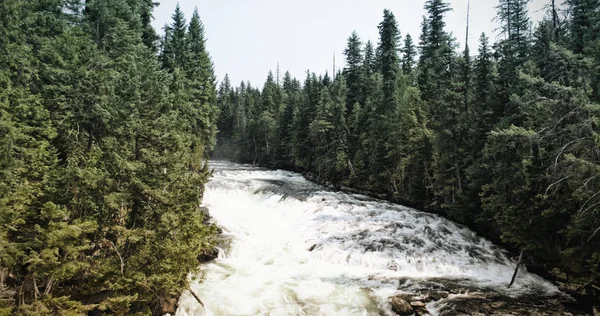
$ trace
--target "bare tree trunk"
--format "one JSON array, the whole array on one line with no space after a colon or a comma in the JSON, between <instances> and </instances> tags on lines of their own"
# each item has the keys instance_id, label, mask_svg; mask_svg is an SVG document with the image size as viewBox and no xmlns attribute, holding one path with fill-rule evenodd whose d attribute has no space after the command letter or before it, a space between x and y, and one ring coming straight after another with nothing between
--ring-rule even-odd
<instances>
[{"instance_id":1,"label":"bare tree trunk","mask_svg":"<svg viewBox=\"0 0 600 316\"><path fill-rule=\"evenodd\" d=\"M521 250L518 262L517 263L515 270L510 283L508 286L509 289L513 284L514 282L519 269L519 267L521 263L523 255L523 250Z\"/></svg>"},{"instance_id":2,"label":"bare tree trunk","mask_svg":"<svg viewBox=\"0 0 600 316\"><path fill-rule=\"evenodd\" d=\"M556 9L555 0L552 0L551 4L552 10L553 27L554 31L554 40L557 41L559 40L559 33L558 18L558 14Z\"/></svg>"},{"instance_id":3,"label":"bare tree trunk","mask_svg":"<svg viewBox=\"0 0 600 316\"><path fill-rule=\"evenodd\" d=\"M189 291L192 295L198 302L204 309L205 307L205 305L204 304L194 291L193 291L190 286Z\"/></svg>"},{"instance_id":4,"label":"bare tree trunk","mask_svg":"<svg viewBox=\"0 0 600 316\"><path fill-rule=\"evenodd\" d=\"M40 295L39 289L38 289L36 280L35 276L33 276L33 280L34 294L34 299L37 300L38 300L39 295Z\"/></svg>"},{"instance_id":5,"label":"bare tree trunk","mask_svg":"<svg viewBox=\"0 0 600 316\"><path fill-rule=\"evenodd\" d=\"M54 284L54 278L55 277L51 276L46 285L45 292L44 290L44 295L49 295L51 291Z\"/></svg>"}]
</instances>

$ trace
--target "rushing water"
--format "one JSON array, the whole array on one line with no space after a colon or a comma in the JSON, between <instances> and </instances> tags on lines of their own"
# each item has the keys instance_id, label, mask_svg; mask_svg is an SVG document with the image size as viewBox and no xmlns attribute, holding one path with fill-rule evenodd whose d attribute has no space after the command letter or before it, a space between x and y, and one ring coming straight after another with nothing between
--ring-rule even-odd
<instances>
[{"instance_id":1,"label":"rushing water","mask_svg":"<svg viewBox=\"0 0 600 316\"><path fill-rule=\"evenodd\" d=\"M520 271L514 286L507 290L515 265L502 250L469 230L440 217L358 195L335 192L306 180L300 174L279 170L273 171L233 163L216 161L211 164L215 170L213 178L207 186L204 202L230 242L215 261L202 266L203 282L192 282L193 291L204 301L205 308L201 307L193 297L186 293L180 299L177 315L383 315L390 313L388 297L400 289L407 291L427 283L449 280L466 288L492 290L511 296L554 293L558 290L550 283L531 273Z\"/></svg>"}]
</instances>

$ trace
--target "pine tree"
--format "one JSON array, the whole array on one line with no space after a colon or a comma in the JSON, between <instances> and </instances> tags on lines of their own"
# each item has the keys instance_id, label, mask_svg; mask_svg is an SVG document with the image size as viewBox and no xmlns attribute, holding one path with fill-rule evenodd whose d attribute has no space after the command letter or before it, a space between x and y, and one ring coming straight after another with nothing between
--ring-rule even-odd
<instances>
[{"instance_id":1,"label":"pine tree","mask_svg":"<svg viewBox=\"0 0 600 316\"><path fill-rule=\"evenodd\" d=\"M499 52L501 59L499 62L499 72L501 83L501 90L499 94L500 103L504 105L503 113L505 125L514 124L519 124L516 120L519 115L519 110L510 100L510 96L517 92L518 87L513 84L518 81L518 69L523 66L529 53L530 40L528 31L530 27L527 5L530 0L502 0L497 8L498 10L498 18L501 23L501 29L506 39L500 42L499 47Z\"/></svg>"},{"instance_id":2,"label":"pine tree","mask_svg":"<svg viewBox=\"0 0 600 316\"><path fill-rule=\"evenodd\" d=\"M159 39L159 37L154 29L151 24L153 19L152 10L160 4L151 0L142 0L140 4L140 11L143 34L142 35L143 42L146 46L150 48L152 52L157 53L158 51L157 43Z\"/></svg>"},{"instance_id":3,"label":"pine tree","mask_svg":"<svg viewBox=\"0 0 600 316\"><path fill-rule=\"evenodd\" d=\"M195 131L201 138L202 144L206 149L205 156L208 157L208 153L215 147L216 123L218 116L218 111L216 95L215 78L212 61L206 49L206 42L203 25L199 17L198 10L195 8L185 39L185 63L183 67L186 71L186 75L190 91L191 101L195 103L194 125ZM174 31L178 29L178 20L175 20L173 27ZM178 16L177 9L175 15Z\"/></svg>"},{"instance_id":4,"label":"pine tree","mask_svg":"<svg viewBox=\"0 0 600 316\"><path fill-rule=\"evenodd\" d=\"M362 65L364 61L362 43L358 35L355 30L347 40L347 46L344 51L344 55L346 56L346 65L343 74L347 80L348 90L346 113L350 113L356 103L363 103L363 94L362 87L364 79L363 78L364 73Z\"/></svg>"},{"instance_id":5,"label":"pine tree","mask_svg":"<svg viewBox=\"0 0 600 316\"><path fill-rule=\"evenodd\" d=\"M570 47L574 53L579 54L583 53L588 49L592 48L592 44L599 39L598 32L600 29L600 15L598 11L600 7L600 3L596 0L569 0L568 3L572 16L570 31Z\"/></svg>"},{"instance_id":6,"label":"pine tree","mask_svg":"<svg viewBox=\"0 0 600 316\"><path fill-rule=\"evenodd\" d=\"M528 54L530 21L528 15L528 8L527 10L529 0L500 0L500 4L497 8L498 12L498 19L500 20L502 33L506 36L506 43L509 57L520 59L524 58Z\"/></svg>"},{"instance_id":7,"label":"pine tree","mask_svg":"<svg viewBox=\"0 0 600 316\"><path fill-rule=\"evenodd\" d=\"M369 39L365 45L364 56L364 60L362 66L364 70L365 74L366 78L367 77L378 71L377 70L376 58L372 42Z\"/></svg>"},{"instance_id":8,"label":"pine tree","mask_svg":"<svg viewBox=\"0 0 600 316\"><path fill-rule=\"evenodd\" d=\"M385 112L395 109L397 102L395 99L395 94L396 82L399 72L399 64L398 47L400 38L400 34L395 17L392 12L388 10L384 10L384 20L378 25L380 40L378 50L380 53L380 58L381 72L383 77L384 91L384 108L381 114L385 114Z\"/></svg>"},{"instance_id":9,"label":"pine tree","mask_svg":"<svg viewBox=\"0 0 600 316\"><path fill-rule=\"evenodd\" d=\"M482 151L486 135L493 127L500 117L501 113L497 110L495 103L495 90L496 72L491 49L489 45L489 38L482 32L479 41L479 48L477 57L474 64L474 92L473 109L474 135L472 139L473 149L473 154L477 154Z\"/></svg>"},{"instance_id":10,"label":"pine tree","mask_svg":"<svg viewBox=\"0 0 600 316\"><path fill-rule=\"evenodd\" d=\"M216 149L220 149L215 154L215 156L227 156L231 157L233 152L232 143L234 129L236 110L234 103L235 96L228 74L226 74L218 89L217 104L219 111L219 116L217 122L219 132L217 136L217 142L220 146Z\"/></svg>"},{"instance_id":11,"label":"pine tree","mask_svg":"<svg viewBox=\"0 0 600 316\"><path fill-rule=\"evenodd\" d=\"M186 37L187 26L184 14L181 10L180 6L177 3L175 11L172 16L172 24L165 27L165 34L162 45L162 58L164 67L172 72L177 68L183 68L188 57L186 55L188 51Z\"/></svg>"},{"instance_id":12,"label":"pine tree","mask_svg":"<svg viewBox=\"0 0 600 316\"><path fill-rule=\"evenodd\" d=\"M404 41L404 45L402 49L402 59L401 68L403 73L408 76L412 75L415 64L415 58L417 54L415 46L414 46L412 38L410 34L407 34Z\"/></svg>"},{"instance_id":13,"label":"pine tree","mask_svg":"<svg viewBox=\"0 0 600 316\"><path fill-rule=\"evenodd\" d=\"M347 171L347 127L345 118L346 106L346 86L344 76L338 76L331 88L331 93L329 88L325 87L321 90L321 94L317 108L317 114L310 127L312 141L315 146L315 167L319 177L323 179L328 179L337 183L346 177Z\"/></svg>"},{"instance_id":14,"label":"pine tree","mask_svg":"<svg viewBox=\"0 0 600 316\"><path fill-rule=\"evenodd\" d=\"M295 146L298 152L296 165L300 167L308 169L312 166L314 149L310 136L310 126L317 114L317 104L319 103L320 93L320 86L315 74L307 71L307 75L303 87L303 103L299 110L296 122L295 134L296 144Z\"/></svg>"},{"instance_id":15,"label":"pine tree","mask_svg":"<svg viewBox=\"0 0 600 316\"><path fill-rule=\"evenodd\" d=\"M283 79L284 109L279 124L279 135L281 159L280 164L288 167L293 166L294 158L297 154L294 139L294 122L298 112L298 108L301 103L301 83L295 79L291 77L290 73L286 72Z\"/></svg>"},{"instance_id":16,"label":"pine tree","mask_svg":"<svg viewBox=\"0 0 600 316\"><path fill-rule=\"evenodd\" d=\"M420 46L421 52L419 62L419 70L418 83L424 99L427 101L438 99L443 89L449 85L451 78L450 65L453 59L453 49L450 36L445 30L444 14L451 10L446 2L440 0L427 0L424 7L429 15L423 20ZM433 109L434 116L436 110L434 106Z\"/></svg>"}]
</instances>

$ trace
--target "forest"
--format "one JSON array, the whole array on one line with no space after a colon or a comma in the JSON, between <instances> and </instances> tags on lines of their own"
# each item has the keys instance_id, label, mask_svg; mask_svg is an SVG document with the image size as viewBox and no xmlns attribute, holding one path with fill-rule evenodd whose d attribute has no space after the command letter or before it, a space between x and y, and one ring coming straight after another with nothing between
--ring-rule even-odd
<instances>
[{"instance_id":1,"label":"forest","mask_svg":"<svg viewBox=\"0 0 600 316\"><path fill-rule=\"evenodd\" d=\"M1 0L0 7L0 314L38 315L159 314L170 311L188 285L188 274L198 269L198 256L214 242L216 227L207 224L199 207L205 183L210 176L206 160L215 143L217 115L216 80L210 55L206 51L204 27L196 11L188 23L178 6L161 39L150 24L155 3L151 0Z\"/></svg>"},{"instance_id":2,"label":"forest","mask_svg":"<svg viewBox=\"0 0 600 316\"><path fill-rule=\"evenodd\" d=\"M521 253L526 267L563 284L562 289L590 297L600 298L600 2L596 0L568 0L563 4L548 0L546 18L535 24L529 19L528 0L499 0L496 21L501 34L494 44L486 34L481 34L476 53L469 47L459 47L455 38L445 28L445 14L452 9L444 0L426 0L420 36L402 35L393 12L385 10L379 26L379 42L363 41L355 31L348 37L343 70L321 76L307 70L303 83L286 72L280 83L279 74L270 72L262 88L243 81L235 88L227 77L219 85L217 103L220 112L215 156L269 167L302 171L321 182L338 188L383 195L386 199L439 214L467 226L510 249L517 258Z\"/></svg>"}]
</instances>

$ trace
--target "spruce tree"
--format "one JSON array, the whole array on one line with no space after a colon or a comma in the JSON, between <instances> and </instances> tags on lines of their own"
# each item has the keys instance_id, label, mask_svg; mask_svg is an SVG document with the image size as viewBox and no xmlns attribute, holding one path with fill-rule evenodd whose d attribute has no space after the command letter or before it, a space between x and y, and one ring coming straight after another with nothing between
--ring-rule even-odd
<instances>
[{"instance_id":1,"label":"spruce tree","mask_svg":"<svg viewBox=\"0 0 600 316\"><path fill-rule=\"evenodd\" d=\"M365 45L364 56L364 60L362 64L363 70L365 74L366 77L368 77L374 73L377 72L376 58L373 45L371 41L369 39Z\"/></svg>"},{"instance_id":2,"label":"spruce tree","mask_svg":"<svg viewBox=\"0 0 600 316\"><path fill-rule=\"evenodd\" d=\"M234 103L235 96L228 74L226 74L218 89L217 100L217 106L219 110L219 116L217 122L218 129L217 140L219 151L214 155L219 156L232 156L233 148L231 149L234 129L236 110Z\"/></svg>"},{"instance_id":3,"label":"spruce tree","mask_svg":"<svg viewBox=\"0 0 600 316\"><path fill-rule=\"evenodd\" d=\"M385 113L394 109L397 104L397 100L395 100L395 94L396 82L399 72L399 56L398 51L399 47L400 33L395 17L392 12L388 10L384 10L384 16L383 21L378 25L380 38L378 50L380 53L380 63L383 79L385 104L383 106L381 114L385 115Z\"/></svg>"},{"instance_id":4,"label":"spruce tree","mask_svg":"<svg viewBox=\"0 0 600 316\"><path fill-rule=\"evenodd\" d=\"M412 38L410 34L407 34L404 41L404 45L402 49L402 57L401 68L403 73L408 76L412 75L415 64L415 60L417 53L415 46L414 46Z\"/></svg>"},{"instance_id":5,"label":"spruce tree","mask_svg":"<svg viewBox=\"0 0 600 316\"><path fill-rule=\"evenodd\" d=\"M203 25L199 17L198 10L195 8L185 39L185 48L187 49L184 53L185 58L183 68L186 72L187 82L189 86L191 102L195 103L194 106L194 125L195 133L200 136L203 145L206 149L204 155L208 158L208 153L215 147L216 123L218 116L214 70L211 58L206 49L206 42ZM179 24L178 20L174 20L173 29L175 30L175 34ZM175 16L179 16L176 9ZM174 36L175 45L177 43Z\"/></svg>"},{"instance_id":6,"label":"spruce tree","mask_svg":"<svg viewBox=\"0 0 600 316\"><path fill-rule=\"evenodd\" d=\"M296 118L301 101L301 83L295 79L291 77L290 73L286 71L283 81L283 96L284 109L279 124L279 135L281 159L281 165L289 167L294 165L294 158L297 154L294 139L294 122Z\"/></svg>"},{"instance_id":7,"label":"spruce tree","mask_svg":"<svg viewBox=\"0 0 600 316\"><path fill-rule=\"evenodd\" d=\"M344 55L346 56L346 64L343 73L347 81L348 88L348 92L346 109L346 113L350 113L355 104L364 102L362 97L363 93L362 89L364 72L362 67L364 59L363 54L362 41L355 30L347 40L347 46L344 51Z\"/></svg>"}]
</instances>

